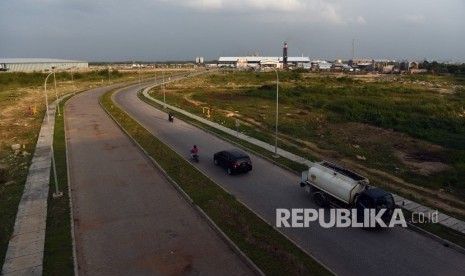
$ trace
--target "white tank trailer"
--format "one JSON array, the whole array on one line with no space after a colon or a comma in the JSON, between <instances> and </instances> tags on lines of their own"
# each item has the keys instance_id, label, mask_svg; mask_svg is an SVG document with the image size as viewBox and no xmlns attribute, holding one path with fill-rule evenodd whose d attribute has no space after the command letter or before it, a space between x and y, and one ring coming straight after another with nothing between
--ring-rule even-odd
<instances>
[{"instance_id":1,"label":"white tank trailer","mask_svg":"<svg viewBox=\"0 0 465 276\"><path fill-rule=\"evenodd\" d=\"M356 173L326 161L315 163L306 171L302 172L302 176L301 187L305 187L318 206L323 207L329 206L341 208L357 209L358 218L363 218L364 209L375 209L376 213L382 209L387 209L382 216L383 221L389 222L392 216L395 205L391 194L381 189L371 186L368 179Z\"/></svg>"}]
</instances>

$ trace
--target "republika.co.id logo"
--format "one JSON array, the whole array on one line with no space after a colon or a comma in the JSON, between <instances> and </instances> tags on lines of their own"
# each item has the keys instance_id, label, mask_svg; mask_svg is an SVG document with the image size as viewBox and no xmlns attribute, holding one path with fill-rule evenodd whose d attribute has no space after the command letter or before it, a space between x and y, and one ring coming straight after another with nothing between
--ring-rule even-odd
<instances>
[{"instance_id":1,"label":"republika.co.id logo","mask_svg":"<svg viewBox=\"0 0 465 276\"><path fill-rule=\"evenodd\" d=\"M384 208L379 210L373 209L364 209L362 214L358 209L305 209L301 208L291 209L278 208L276 211L276 228L305 228L310 227L310 222L317 222L322 228L333 228L331 227L344 228L350 227L357 228L373 228L377 227L384 228L391 228L396 226L407 227L407 222L401 209L399 208L393 209L391 214L385 212L391 212ZM419 223L428 222L437 223L437 210L430 215L428 220L424 220ZM425 217L414 213L412 215L412 223L414 217ZM329 215L325 216L325 211L329 211Z\"/></svg>"}]
</instances>

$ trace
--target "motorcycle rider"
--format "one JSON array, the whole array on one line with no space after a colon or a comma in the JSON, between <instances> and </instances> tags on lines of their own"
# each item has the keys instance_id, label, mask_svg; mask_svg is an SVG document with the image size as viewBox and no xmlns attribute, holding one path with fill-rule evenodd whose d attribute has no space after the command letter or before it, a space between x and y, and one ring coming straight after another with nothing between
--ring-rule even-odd
<instances>
[{"instance_id":1,"label":"motorcycle rider","mask_svg":"<svg viewBox=\"0 0 465 276\"><path fill-rule=\"evenodd\" d=\"M198 147L195 145L193 145L193 147L190 152L191 152L191 158L194 159L194 156L197 156L198 159Z\"/></svg>"}]
</instances>

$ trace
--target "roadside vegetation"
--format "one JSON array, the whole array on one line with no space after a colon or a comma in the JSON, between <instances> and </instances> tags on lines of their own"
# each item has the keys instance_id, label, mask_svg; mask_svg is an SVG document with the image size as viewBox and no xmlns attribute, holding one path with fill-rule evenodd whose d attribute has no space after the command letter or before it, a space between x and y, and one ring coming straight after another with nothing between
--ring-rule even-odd
<instances>
[{"instance_id":1,"label":"roadside vegetation","mask_svg":"<svg viewBox=\"0 0 465 276\"><path fill-rule=\"evenodd\" d=\"M0 264L3 264L8 245L14 226L18 206L22 195L30 164L45 113L44 84L45 78L50 72L19 73L13 72L1 72L0 77L0 220ZM101 70L70 72L56 72L57 89L55 94L53 76L49 77L47 84L48 99L50 103L55 99L69 93L77 93L84 90L97 87L111 83L127 81L139 81L139 71L127 72L120 72L106 69ZM51 207L52 213L48 214L50 218L54 217L59 221L48 221L47 229L56 223L58 227L65 227L65 229L57 230L63 233L69 230L69 220L64 216L68 210L61 209L68 205L68 198L63 198L59 204ZM161 72L153 72L141 71L140 76L141 80L157 76L161 76ZM58 246L53 250L46 246L45 260L49 258L48 254L62 254ZM60 169L58 175L66 174L66 163L57 164ZM55 240L60 244L66 236L57 236ZM61 150L60 145L56 145L57 149L57 161ZM60 130L59 123L63 118L57 117L57 129ZM66 178L60 179L60 185L66 182ZM12 147L12 145L18 145L19 149ZM67 192L67 188L63 187L63 191ZM50 190L54 189L53 182Z\"/></svg>"},{"instance_id":2,"label":"roadside vegetation","mask_svg":"<svg viewBox=\"0 0 465 276\"><path fill-rule=\"evenodd\" d=\"M463 138L465 134L465 77L417 75L407 76L394 75L372 76L319 75L300 71L279 72L279 146L294 153L315 161L326 159L343 165L368 176L373 184L460 218L465 218L465 144ZM275 112L276 108L276 72L239 72L223 71L218 73L169 84L165 88L157 87L152 90L152 95L161 101L165 93L167 103L180 107L195 114L203 116L207 107L212 109L211 120L235 130L239 122L239 131L274 145Z\"/></svg>"},{"instance_id":3,"label":"roadside vegetation","mask_svg":"<svg viewBox=\"0 0 465 276\"><path fill-rule=\"evenodd\" d=\"M462 219L465 219L465 118L465 77L420 75L408 76L338 76L279 71L279 147L315 161L326 159L348 167L367 176L373 184ZM268 232L275 230L263 222L256 223L256 217L208 180L200 181L196 172L184 171L175 154L169 151L151 152L164 146L119 110L113 109L113 115L139 143L151 153L170 175L179 175L176 180L207 213L263 271L284 274L324 274L328 272L292 246L279 234ZM212 120L269 143L274 144L276 73L234 72L224 71L167 84L165 88L157 87L151 93L161 101L165 92L167 102L198 115L203 115L206 107L212 109ZM0 263L3 263L29 166L45 111L43 82L48 73L8 73L0 73L0 211ZM58 117L56 122L55 147L60 188L64 195L62 199L49 201L44 267L45 274L73 275L67 187L65 148L63 118ZM59 96L117 82L159 77L161 72L120 72L106 69L79 73L56 72L57 92ZM443 232L463 247L464 235L427 225L428 231ZM53 80L50 76L47 85L49 102L55 100ZM284 165L298 172L304 169L301 165L286 161ZM237 234L233 231L238 225L254 225ZM199 194L198 184L205 188L206 194ZM259 148L253 149L267 156L271 155ZM225 213L228 220L217 222ZM11 149L13 144L20 144L20 149ZM54 192L53 176L49 192ZM192 178L197 179L194 184L186 180ZM110 101L108 93L102 101ZM265 249L270 255L262 255Z\"/></svg>"},{"instance_id":4,"label":"roadside vegetation","mask_svg":"<svg viewBox=\"0 0 465 276\"><path fill-rule=\"evenodd\" d=\"M72 240L71 225L70 194L69 196L67 171L66 148L65 133L64 116L57 116L55 119L54 142L54 149L58 183L58 190L64 195L58 199L52 199L55 192L55 184L53 172L51 170L50 179L49 197L47 204L47 218L45 244L44 252L43 271L43 275L74 275L74 266ZM59 103L62 111L64 105L69 98L67 98Z\"/></svg>"}]
</instances>

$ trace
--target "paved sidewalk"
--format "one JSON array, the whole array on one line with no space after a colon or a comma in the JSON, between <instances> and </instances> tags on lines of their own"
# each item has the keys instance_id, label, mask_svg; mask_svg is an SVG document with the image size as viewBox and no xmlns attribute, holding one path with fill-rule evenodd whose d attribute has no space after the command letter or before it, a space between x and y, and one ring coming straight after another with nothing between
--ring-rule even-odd
<instances>
[{"instance_id":1,"label":"paved sidewalk","mask_svg":"<svg viewBox=\"0 0 465 276\"><path fill-rule=\"evenodd\" d=\"M404 198L400 196L393 194L396 204L409 211L423 213L427 217L437 213L438 223L444 226L465 234L465 222L439 212L435 210ZM182 114L214 128L218 129L226 133L263 148L271 152L275 152L275 147L257 139L248 136L228 128L196 115L190 113L177 107L166 104L167 108L171 109ZM314 162L301 157L294 154L278 148L277 151L278 155L304 165L311 166ZM164 103L150 96L148 92L153 86L143 89L143 95L160 105L164 105Z\"/></svg>"},{"instance_id":2,"label":"paved sidewalk","mask_svg":"<svg viewBox=\"0 0 465 276\"><path fill-rule=\"evenodd\" d=\"M1 275L42 275L42 269L47 211L47 202L49 189L51 162L51 150L50 145L53 141L53 135L55 122L56 102L49 105L50 125L48 123L47 114L45 114L36 147L27 178L23 194L18 209L13 234L10 240L2 270Z\"/></svg>"}]
</instances>

